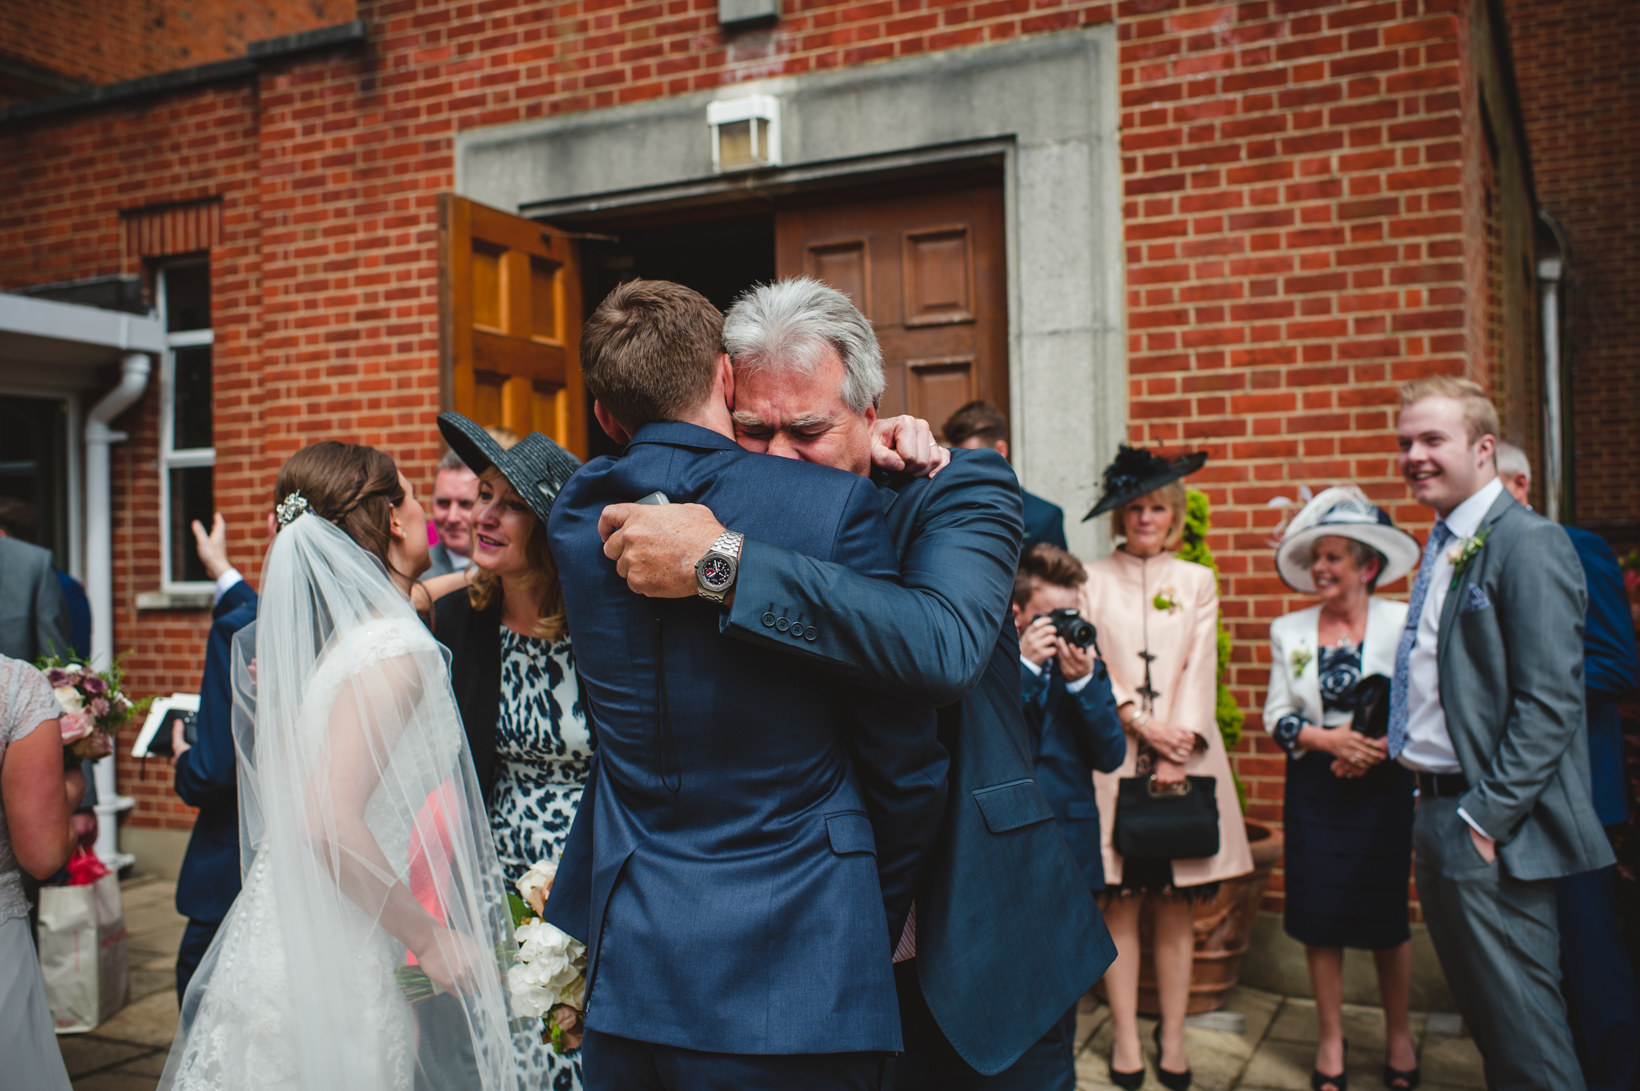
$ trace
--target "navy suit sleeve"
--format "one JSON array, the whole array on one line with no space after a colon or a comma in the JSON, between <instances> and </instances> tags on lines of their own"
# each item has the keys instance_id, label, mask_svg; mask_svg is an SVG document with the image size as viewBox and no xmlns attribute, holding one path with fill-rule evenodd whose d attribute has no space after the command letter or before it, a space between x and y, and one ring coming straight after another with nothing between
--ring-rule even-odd
<instances>
[{"instance_id":1,"label":"navy suit sleeve","mask_svg":"<svg viewBox=\"0 0 1640 1091\"><path fill-rule=\"evenodd\" d=\"M178 796L191 807L204 807L234 800L237 790L236 757L233 743L231 672L233 635L255 618L256 594L242 582L229 589L217 605L207 647L200 693L200 707L196 720L196 744L177 758L174 783Z\"/></svg>"},{"instance_id":2,"label":"navy suit sleeve","mask_svg":"<svg viewBox=\"0 0 1640 1091\"><path fill-rule=\"evenodd\" d=\"M739 638L770 644L811 659L886 693L934 708L962 699L980 677L996 645L1010 599L1022 534L1021 495L1011 469L994 451L961 452L926 488L915 531L903 548L898 570L903 586L872 579L869 574L748 539L745 545L727 630ZM764 634L763 613L785 609L807 615L819 630L815 641L776 640Z\"/></svg>"},{"instance_id":3,"label":"navy suit sleeve","mask_svg":"<svg viewBox=\"0 0 1640 1091\"><path fill-rule=\"evenodd\" d=\"M1637 655L1635 633L1620 565L1611 548L1596 534L1576 528L1567 528L1583 568L1588 594L1584 640L1585 646L1585 685L1590 703L1620 699L1640 688L1640 659Z\"/></svg>"},{"instance_id":4,"label":"navy suit sleeve","mask_svg":"<svg viewBox=\"0 0 1640 1091\"><path fill-rule=\"evenodd\" d=\"M1093 679L1075 695L1070 703L1075 707L1079 746L1086 762L1095 770L1106 773L1116 772L1126 757L1127 739L1119 718L1110 680L1104 662L1095 659Z\"/></svg>"}]
</instances>

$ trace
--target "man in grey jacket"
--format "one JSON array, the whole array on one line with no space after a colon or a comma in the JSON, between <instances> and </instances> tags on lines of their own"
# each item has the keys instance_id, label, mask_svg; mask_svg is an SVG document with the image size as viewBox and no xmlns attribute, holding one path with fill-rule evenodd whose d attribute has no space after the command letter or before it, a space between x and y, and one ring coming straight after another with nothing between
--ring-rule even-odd
<instances>
[{"instance_id":1,"label":"man in grey jacket","mask_svg":"<svg viewBox=\"0 0 1640 1091\"><path fill-rule=\"evenodd\" d=\"M55 655L67 658L74 653L71 625L65 597L53 569L53 557L49 550L0 533L0 654L32 663L41 656Z\"/></svg>"},{"instance_id":2,"label":"man in grey jacket","mask_svg":"<svg viewBox=\"0 0 1640 1091\"><path fill-rule=\"evenodd\" d=\"M1484 1058L1487 1085L1500 1091L1583 1087L1560 987L1555 879L1612 864L1613 855L1593 809L1584 719L1583 662L1584 576L1565 530L1520 505L1504 489L1495 471L1496 411L1482 389L1471 381L1439 376L1405 385L1397 428L1400 470L1416 499L1440 515L1423 553L1396 659L1388 736L1389 755L1417 772L1420 794L1414 833L1417 889L1433 942L1456 1000Z\"/></svg>"}]
</instances>

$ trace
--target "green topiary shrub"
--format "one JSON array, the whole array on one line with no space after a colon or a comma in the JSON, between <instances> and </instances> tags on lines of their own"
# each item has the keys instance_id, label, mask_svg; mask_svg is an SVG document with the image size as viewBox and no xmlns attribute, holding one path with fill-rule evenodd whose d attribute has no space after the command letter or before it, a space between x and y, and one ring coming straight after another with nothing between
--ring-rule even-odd
<instances>
[{"instance_id":1,"label":"green topiary shrub","mask_svg":"<svg viewBox=\"0 0 1640 1091\"><path fill-rule=\"evenodd\" d=\"M1206 540L1210 524L1210 503L1204 493L1192 489L1187 491L1185 527L1177 555L1180 559L1207 566L1218 576L1216 562ZM1216 722L1227 751L1231 750L1241 741L1245 718L1223 680L1230 658L1230 639L1220 619L1216 634L1217 664ZM1241 810L1246 811L1246 789L1231 769Z\"/></svg>"}]
</instances>

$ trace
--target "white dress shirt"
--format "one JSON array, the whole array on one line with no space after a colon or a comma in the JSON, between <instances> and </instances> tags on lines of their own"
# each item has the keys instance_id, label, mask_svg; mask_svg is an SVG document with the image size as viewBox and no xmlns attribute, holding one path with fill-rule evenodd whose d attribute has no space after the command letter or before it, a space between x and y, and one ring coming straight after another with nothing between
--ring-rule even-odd
<instances>
[{"instance_id":1,"label":"white dress shirt","mask_svg":"<svg viewBox=\"0 0 1640 1091\"><path fill-rule=\"evenodd\" d=\"M1454 539L1437 555L1418 624L1417 639L1408 661L1408 706L1407 741L1398 761L1414 771L1441 774L1463 772L1451 740L1441 702L1439 686L1438 649L1440 619L1454 573L1452 557L1462 539L1474 536L1483 518L1503 491L1502 480L1495 478L1457 506L1444 520ZM1457 814L1482 836L1491 837L1460 808Z\"/></svg>"},{"instance_id":2,"label":"white dress shirt","mask_svg":"<svg viewBox=\"0 0 1640 1091\"><path fill-rule=\"evenodd\" d=\"M1066 681L1066 691L1071 694L1079 693L1083 689L1091 682L1093 672L1091 669L1087 674L1073 681ZM1048 665L1053 661L1051 657L1040 666L1031 662L1022 655L1020 658L1023 665L1039 678Z\"/></svg>"},{"instance_id":3,"label":"white dress shirt","mask_svg":"<svg viewBox=\"0 0 1640 1091\"><path fill-rule=\"evenodd\" d=\"M216 578L214 585L213 608L221 599L225 592L244 579L236 568L230 567Z\"/></svg>"}]
</instances>

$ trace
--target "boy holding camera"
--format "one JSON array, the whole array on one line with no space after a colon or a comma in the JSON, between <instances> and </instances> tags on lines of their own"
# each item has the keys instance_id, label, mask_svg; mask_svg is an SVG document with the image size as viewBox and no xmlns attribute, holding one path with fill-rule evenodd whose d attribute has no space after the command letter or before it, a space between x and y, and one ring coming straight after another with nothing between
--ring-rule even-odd
<instances>
[{"instance_id":1,"label":"boy holding camera","mask_svg":"<svg viewBox=\"0 0 1640 1091\"><path fill-rule=\"evenodd\" d=\"M1092 771L1114 772L1125 759L1126 741L1104 663L1098 658L1097 633L1083 615L1083 589L1088 573L1075 556L1053 544L1039 543L1023 553L1016 573L1012 611L1020 639L1022 701L1035 746L1034 775L1055 816L1091 891L1102 891L1105 885L1098 809L1091 776Z\"/></svg>"}]
</instances>

